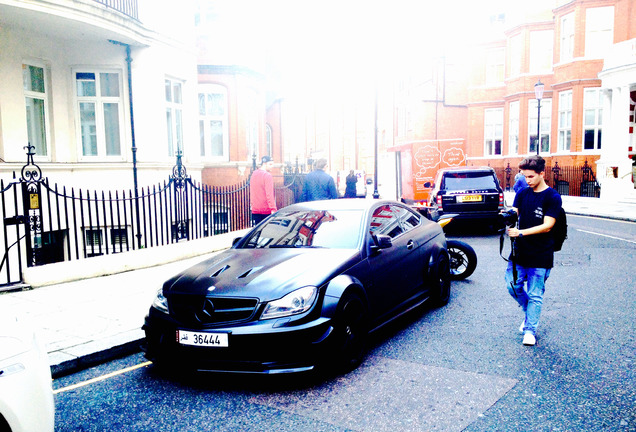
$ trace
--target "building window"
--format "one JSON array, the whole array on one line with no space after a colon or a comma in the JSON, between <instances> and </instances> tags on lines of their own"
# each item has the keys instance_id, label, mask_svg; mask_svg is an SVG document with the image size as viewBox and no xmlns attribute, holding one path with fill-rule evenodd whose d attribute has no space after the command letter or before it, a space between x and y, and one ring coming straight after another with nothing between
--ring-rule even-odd
<instances>
[{"instance_id":1,"label":"building window","mask_svg":"<svg viewBox=\"0 0 636 432\"><path fill-rule=\"evenodd\" d=\"M510 103L509 110L509 134L508 138L509 144L509 154L514 155L518 154L519 148L519 119L520 105L519 101L515 101Z\"/></svg>"},{"instance_id":2,"label":"building window","mask_svg":"<svg viewBox=\"0 0 636 432\"><path fill-rule=\"evenodd\" d=\"M534 31L530 33L530 58L529 69L530 73L540 73L552 70L553 49L553 30L545 30L543 31Z\"/></svg>"},{"instance_id":3,"label":"building window","mask_svg":"<svg viewBox=\"0 0 636 432\"><path fill-rule=\"evenodd\" d=\"M572 90L568 91L559 92L559 104L558 108L559 112L558 117L558 152L570 151L571 145L571 129L572 107Z\"/></svg>"},{"instance_id":4,"label":"building window","mask_svg":"<svg viewBox=\"0 0 636 432\"><path fill-rule=\"evenodd\" d=\"M569 61L573 59L574 49L574 12L566 15L561 18L560 35L560 61L565 62Z\"/></svg>"},{"instance_id":5,"label":"building window","mask_svg":"<svg viewBox=\"0 0 636 432\"><path fill-rule=\"evenodd\" d=\"M259 127L259 115L258 96L256 92L251 92L250 97L246 105L246 140L248 161L251 161L254 156L258 162L260 158L259 149L259 137L258 133Z\"/></svg>"},{"instance_id":6,"label":"building window","mask_svg":"<svg viewBox=\"0 0 636 432\"><path fill-rule=\"evenodd\" d=\"M597 58L603 58L609 49L613 44L614 10L613 6L608 7L592 8L586 9L585 44L585 53L586 57Z\"/></svg>"},{"instance_id":7,"label":"building window","mask_svg":"<svg viewBox=\"0 0 636 432\"><path fill-rule=\"evenodd\" d=\"M25 98L28 139L28 143L34 147L35 155L47 157L48 153L47 125L48 119L48 105L47 90L45 71L44 67L22 64L23 78L23 85Z\"/></svg>"},{"instance_id":8,"label":"building window","mask_svg":"<svg viewBox=\"0 0 636 432\"><path fill-rule=\"evenodd\" d=\"M273 156L273 134L272 129L270 125L266 125L266 137L267 155L272 156Z\"/></svg>"},{"instance_id":9,"label":"building window","mask_svg":"<svg viewBox=\"0 0 636 432\"><path fill-rule=\"evenodd\" d=\"M602 91L598 88L589 88L584 90L584 127L583 150L596 150L601 149L602 127L602 117L603 113L602 106Z\"/></svg>"},{"instance_id":10,"label":"building window","mask_svg":"<svg viewBox=\"0 0 636 432\"><path fill-rule=\"evenodd\" d=\"M121 147L122 137L121 125L123 117L123 103L121 93L120 72L90 72L82 71L75 74L82 154L85 157L113 157L122 158Z\"/></svg>"},{"instance_id":11,"label":"building window","mask_svg":"<svg viewBox=\"0 0 636 432\"><path fill-rule=\"evenodd\" d=\"M550 151L550 140L551 118L551 99L541 99L541 121L540 125L541 143L540 151L546 153ZM537 149L537 121L538 107L536 99L530 100L528 109L529 119L528 123L529 127L528 135L529 137L529 153L536 153Z\"/></svg>"},{"instance_id":12,"label":"building window","mask_svg":"<svg viewBox=\"0 0 636 432\"><path fill-rule=\"evenodd\" d=\"M124 252L128 250L128 231L126 227L122 228L84 228L85 244L85 250L88 257L101 255L107 252L112 253ZM104 235L105 233L109 235L108 243L108 247L107 249L104 240Z\"/></svg>"},{"instance_id":13,"label":"building window","mask_svg":"<svg viewBox=\"0 0 636 432\"><path fill-rule=\"evenodd\" d=\"M486 84L498 84L504 82L504 70L505 52L504 48L498 48L496 49L488 50L486 53Z\"/></svg>"},{"instance_id":14,"label":"building window","mask_svg":"<svg viewBox=\"0 0 636 432\"><path fill-rule=\"evenodd\" d=\"M522 62L522 52L523 48L522 39L521 35L517 35L510 38L510 76L517 76L521 74Z\"/></svg>"},{"instance_id":15,"label":"building window","mask_svg":"<svg viewBox=\"0 0 636 432\"><path fill-rule=\"evenodd\" d=\"M199 97L199 114L200 146L201 156L219 160L228 160L229 155L228 132L227 88L217 85L207 85L200 88Z\"/></svg>"},{"instance_id":16,"label":"building window","mask_svg":"<svg viewBox=\"0 0 636 432\"><path fill-rule=\"evenodd\" d=\"M485 110L485 122L484 131L485 141L484 154L487 156L498 155L502 154L503 121L503 109L499 108L500 109L489 109Z\"/></svg>"},{"instance_id":17,"label":"building window","mask_svg":"<svg viewBox=\"0 0 636 432\"><path fill-rule=\"evenodd\" d=\"M182 82L176 80L165 78L165 85L166 109L167 138L168 142L168 156L172 157L178 152L183 152L183 119Z\"/></svg>"}]
</instances>

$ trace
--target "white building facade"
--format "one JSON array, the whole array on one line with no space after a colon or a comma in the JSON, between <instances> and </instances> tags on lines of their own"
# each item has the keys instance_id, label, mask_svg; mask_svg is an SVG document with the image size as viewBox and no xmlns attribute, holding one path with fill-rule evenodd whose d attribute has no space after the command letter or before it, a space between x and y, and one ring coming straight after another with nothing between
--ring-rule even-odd
<instances>
[{"instance_id":1,"label":"white building facade","mask_svg":"<svg viewBox=\"0 0 636 432\"><path fill-rule=\"evenodd\" d=\"M627 154L633 154L636 149L636 142L634 130L636 126L636 38L615 44L605 58L603 70L599 73L599 77L602 81L604 107L603 112L608 114L604 116L603 130L608 131L607 145L601 148L601 157L597 162L597 175L602 191L601 198L618 199L628 196L636 197L634 190L633 175L634 171L632 159Z\"/></svg>"},{"instance_id":2,"label":"white building facade","mask_svg":"<svg viewBox=\"0 0 636 432\"><path fill-rule=\"evenodd\" d=\"M0 176L6 181L26 163L26 145L34 146L35 161L49 181L69 187L97 189L133 189L133 167L140 187L167 180L176 160L175 155L180 150L189 175L200 179L200 167L196 166L198 150L197 77L193 14L190 3L165 0L73 0L38 1L0 0Z\"/></svg>"}]
</instances>

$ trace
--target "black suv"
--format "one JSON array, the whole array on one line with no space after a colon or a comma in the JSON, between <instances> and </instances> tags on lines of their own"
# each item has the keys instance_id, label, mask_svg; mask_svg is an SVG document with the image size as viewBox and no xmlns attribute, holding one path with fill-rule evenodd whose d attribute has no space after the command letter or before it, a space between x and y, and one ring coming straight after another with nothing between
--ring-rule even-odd
<instances>
[{"instance_id":1,"label":"black suv","mask_svg":"<svg viewBox=\"0 0 636 432\"><path fill-rule=\"evenodd\" d=\"M494 169L487 167L463 167L461 168L448 168L439 170L432 190L430 194L430 210L431 216L436 217L449 213L456 214L456 219L483 220L494 224L497 220L497 216L504 208L504 198L503 191L496 176Z\"/></svg>"}]
</instances>

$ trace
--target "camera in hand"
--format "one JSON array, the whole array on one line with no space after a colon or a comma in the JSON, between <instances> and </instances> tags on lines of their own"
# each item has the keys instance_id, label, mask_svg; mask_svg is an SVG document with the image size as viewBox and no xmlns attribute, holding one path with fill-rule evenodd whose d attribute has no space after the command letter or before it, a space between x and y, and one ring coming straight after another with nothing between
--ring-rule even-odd
<instances>
[{"instance_id":1,"label":"camera in hand","mask_svg":"<svg viewBox=\"0 0 636 432\"><path fill-rule=\"evenodd\" d=\"M517 212L512 209L508 209L510 210L503 211L497 216L499 216L499 220L505 225L509 227L514 227L518 219L518 217Z\"/></svg>"}]
</instances>

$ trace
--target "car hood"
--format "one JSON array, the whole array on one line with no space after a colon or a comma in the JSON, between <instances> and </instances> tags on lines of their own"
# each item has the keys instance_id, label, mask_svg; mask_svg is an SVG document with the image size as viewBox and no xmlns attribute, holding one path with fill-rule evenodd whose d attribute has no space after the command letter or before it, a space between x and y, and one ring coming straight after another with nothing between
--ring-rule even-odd
<instances>
[{"instance_id":1,"label":"car hood","mask_svg":"<svg viewBox=\"0 0 636 432\"><path fill-rule=\"evenodd\" d=\"M164 295L179 294L251 297L258 298L262 301L277 299L294 289L306 286L319 286L329 279L345 270L359 261L360 251L347 249L297 248L265 248L263 249L231 249L198 264L169 280L164 286Z\"/></svg>"}]
</instances>

